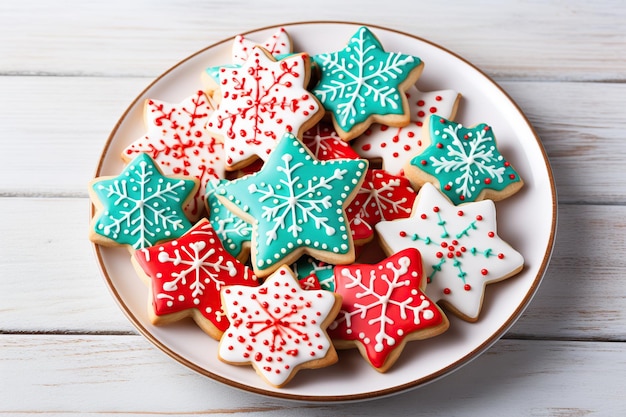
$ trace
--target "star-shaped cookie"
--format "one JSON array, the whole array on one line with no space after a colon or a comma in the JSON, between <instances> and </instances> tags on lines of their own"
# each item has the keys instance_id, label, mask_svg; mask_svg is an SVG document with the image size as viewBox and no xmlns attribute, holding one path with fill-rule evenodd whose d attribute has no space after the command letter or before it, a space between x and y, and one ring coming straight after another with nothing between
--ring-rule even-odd
<instances>
[{"instance_id":1,"label":"star-shaped cookie","mask_svg":"<svg viewBox=\"0 0 626 417\"><path fill-rule=\"evenodd\" d=\"M242 262L246 261L248 258L252 233L252 226L226 208L215 194L215 190L229 181L227 180L214 180L207 183L206 197L206 204L210 222L225 248L228 252Z\"/></svg>"},{"instance_id":2,"label":"star-shaped cookie","mask_svg":"<svg viewBox=\"0 0 626 417\"><path fill-rule=\"evenodd\" d=\"M206 125L207 129L223 141L226 155L226 169L231 171L245 167L258 158L266 161L277 142L285 132L290 132L300 137L304 131L318 122L323 115L319 102L306 88L310 74L310 60L308 54L296 54L279 61L275 60L269 53L260 47L254 47L245 63L239 68L223 68L220 75L222 99L216 111L212 113Z\"/></svg>"},{"instance_id":3,"label":"star-shaped cookie","mask_svg":"<svg viewBox=\"0 0 626 417\"><path fill-rule=\"evenodd\" d=\"M144 120L147 128L147 132L128 146L122 153L122 157L127 163L140 153L144 152L149 154L166 175L175 175L192 176L198 179L200 183L192 201L185 207L185 212L190 219L197 220L203 213L206 183L210 180L224 177L224 152L223 145L219 143L205 131L204 126L214 109L208 98L202 91L198 92L179 103L173 103L152 99L146 100L144 110Z\"/></svg>"},{"instance_id":4,"label":"star-shaped cookie","mask_svg":"<svg viewBox=\"0 0 626 417\"><path fill-rule=\"evenodd\" d=\"M191 229L178 239L136 251L133 255L133 261L138 271L150 287L149 314L152 323L156 325L169 324L190 316L200 328L218 341L229 324L221 305L220 289L228 285L258 286L258 281L250 269L239 262L224 249L218 237L207 219L202 219Z\"/></svg>"},{"instance_id":5,"label":"star-shaped cookie","mask_svg":"<svg viewBox=\"0 0 626 417\"><path fill-rule=\"evenodd\" d=\"M436 115L432 115L424 127L429 145L422 153L412 158L405 167L405 174L416 188L427 182L437 184L440 190L453 202L457 204L485 199L501 200L515 193L524 185L519 175L498 150L492 128L484 123L469 128Z\"/></svg>"},{"instance_id":6,"label":"star-shaped cookie","mask_svg":"<svg viewBox=\"0 0 626 417\"><path fill-rule=\"evenodd\" d=\"M89 190L91 198L97 209L90 226L90 238L93 242L104 245L127 245L132 249L139 249L151 246L162 241L179 237L193 226L184 215L183 207L194 194L198 185L197 180L190 178L164 176L153 160L146 153L141 153L130 162L118 176L96 178L90 183Z\"/></svg>"},{"instance_id":7,"label":"star-shaped cookie","mask_svg":"<svg viewBox=\"0 0 626 417\"><path fill-rule=\"evenodd\" d=\"M329 327L329 334L338 348L358 347L361 353L376 370L384 372L393 365L408 341L430 338L445 331L449 324L447 318L434 302L429 299L424 292L425 282L423 275L420 253L414 248L409 248L395 254L375 265L361 264L335 267L336 293L342 296L342 306L337 318Z\"/></svg>"},{"instance_id":8,"label":"star-shaped cookie","mask_svg":"<svg viewBox=\"0 0 626 417\"><path fill-rule=\"evenodd\" d=\"M218 188L216 194L229 209L253 225L251 244L251 258L255 274L260 277L266 276L283 264L289 264L297 260L302 254L306 253L329 264L354 262L354 247L344 209L358 190L363 180L368 165L366 160L342 160L320 161L316 160L302 142L292 134L285 134L259 172L242 177Z\"/></svg>"},{"instance_id":9,"label":"star-shaped cookie","mask_svg":"<svg viewBox=\"0 0 626 417\"><path fill-rule=\"evenodd\" d=\"M323 290L302 290L292 271L286 265L274 272L260 287L233 286L225 287L222 291L222 299L230 324L219 343L218 353L220 360L232 364L240 365L251 364L264 379L273 386L281 387L288 383L299 369L318 368L329 365L337 361L337 354L325 330L335 317L340 307L340 298L332 292Z\"/></svg>"},{"instance_id":10,"label":"star-shaped cookie","mask_svg":"<svg viewBox=\"0 0 626 417\"><path fill-rule=\"evenodd\" d=\"M386 52L374 34L367 27L360 27L341 51L319 54L311 57L319 70L319 83L311 90L332 116L337 133L345 141L358 137L371 123L376 122L394 126L403 126L409 123L409 110L405 90L415 83L420 76L423 64L419 58L399 53Z\"/></svg>"},{"instance_id":11,"label":"star-shaped cookie","mask_svg":"<svg viewBox=\"0 0 626 417\"><path fill-rule=\"evenodd\" d=\"M422 136L422 127L424 123L433 113L452 120L456 113L460 95L452 90L443 90L428 92L420 92L416 86L412 86L406 90L409 107L410 123L405 127L394 127L378 124L373 124L359 137L351 143L355 151L362 157L372 161L382 161L382 168L394 175L401 175L403 169L410 158L419 153L428 145Z\"/></svg>"},{"instance_id":12,"label":"star-shaped cookie","mask_svg":"<svg viewBox=\"0 0 626 417\"><path fill-rule=\"evenodd\" d=\"M411 218L389 221L382 221L376 225L383 249L389 254L408 248L417 248L422 255L428 282L426 293L431 299L444 305L464 320L473 321L478 320L486 285L513 276L522 269L524 262L523 256L498 236L497 231L495 205L492 200L487 200L455 206L431 184L427 183L420 189Z\"/></svg>"},{"instance_id":13,"label":"star-shaped cookie","mask_svg":"<svg viewBox=\"0 0 626 417\"><path fill-rule=\"evenodd\" d=\"M380 220L393 220L410 216L416 194L406 177L388 174L385 170L371 169L366 173L365 179L357 194L346 210L349 219L354 240L358 243L365 243L373 237L373 228Z\"/></svg>"},{"instance_id":14,"label":"star-shaped cookie","mask_svg":"<svg viewBox=\"0 0 626 417\"><path fill-rule=\"evenodd\" d=\"M343 141L336 132L332 124L324 121L321 121L312 128L303 133L302 141L318 160L345 159L359 159L360 157L349 144Z\"/></svg>"}]
</instances>

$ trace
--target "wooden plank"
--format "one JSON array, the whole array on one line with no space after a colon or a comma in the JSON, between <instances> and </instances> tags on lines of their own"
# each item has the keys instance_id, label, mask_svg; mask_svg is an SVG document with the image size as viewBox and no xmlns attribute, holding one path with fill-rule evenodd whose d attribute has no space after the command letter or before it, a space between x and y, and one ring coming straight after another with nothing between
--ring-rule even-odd
<instances>
[{"instance_id":1,"label":"wooden plank","mask_svg":"<svg viewBox=\"0 0 626 417\"><path fill-rule=\"evenodd\" d=\"M40 415L45 414L63 415L97 413L124 415L268 415L351 415L374 416L386 415L391 408L395 416L413 414L459 416L510 415L513 409L516 415L617 415L626 408L626 400L623 395L623 382L626 377L626 343L606 343L500 340L485 354L456 372L427 386L391 397L353 404L327 404L287 402L238 391L192 372L166 357L139 336L58 336L48 335L30 336L0 335L0 345L3 355L0 367L3 376L12 376L0 379L0 414Z\"/></svg>"},{"instance_id":2,"label":"wooden plank","mask_svg":"<svg viewBox=\"0 0 626 417\"><path fill-rule=\"evenodd\" d=\"M626 5L618 0L609 0L599 3L580 0L566 2L518 1L504 2L492 0L482 2L478 13L474 4L458 0L447 2L445 8L425 7L418 2L404 2L396 7L380 7L379 2L356 0L346 1L322 0L306 5L280 0L266 1L261 9L251 1L239 3L236 8L237 19L228 19L234 11L228 4L186 1L155 3L147 0L129 2L121 0L87 4L78 0L69 1L59 8L53 3L30 2L3 2L0 8L1 23L0 28L0 74L42 74L155 76L181 59L217 41L254 28L301 20L305 18L363 22L387 26L421 36L443 45L468 59L492 75L509 79L532 78L563 80L624 80L626 40ZM516 30L502 30L504 26Z\"/></svg>"},{"instance_id":3,"label":"wooden plank","mask_svg":"<svg viewBox=\"0 0 626 417\"><path fill-rule=\"evenodd\" d=\"M0 77L0 91L11 99L0 101L0 114L4 115L4 130L0 138L3 150L0 154L0 193L11 195L86 195L88 181L93 177L101 152L112 129L129 104L149 83L149 79L131 78L31 77Z\"/></svg>"},{"instance_id":4,"label":"wooden plank","mask_svg":"<svg viewBox=\"0 0 626 417\"><path fill-rule=\"evenodd\" d=\"M121 313L104 285L87 239L88 203L86 199L38 199L0 198L0 230L11 239L0 239L0 268L3 278L3 289L0 293L0 332L133 332L133 328ZM542 285L527 311L508 335L521 338L541 338L607 340L626 340L626 312L623 307L626 291L623 281L626 270L624 231L626 227L626 206L589 206L565 205L560 208L560 225L552 261ZM38 262L33 261L32 253L38 253ZM26 223L30 233L23 232Z\"/></svg>"},{"instance_id":5,"label":"wooden plank","mask_svg":"<svg viewBox=\"0 0 626 417\"><path fill-rule=\"evenodd\" d=\"M150 82L150 78L32 77L0 77L0 90L13 99L0 101L0 113L5 115L5 129L0 141L5 151L0 153L0 195L21 195L86 196L86 184L92 178L102 149L111 130L125 109L142 89ZM502 86L518 103L535 127L546 149L552 164L561 202L624 203L626 192L626 178L622 171L622 163L626 158L626 142L622 139L626 126L623 99L626 94L626 84L527 82L502 82ZM33 103L37 103L36 109L59 109L54 112L44 111L37 118L33 118ZM17 156L25 155L26 150L30 158L28 165Z\"/></svg>"}]
</instances>

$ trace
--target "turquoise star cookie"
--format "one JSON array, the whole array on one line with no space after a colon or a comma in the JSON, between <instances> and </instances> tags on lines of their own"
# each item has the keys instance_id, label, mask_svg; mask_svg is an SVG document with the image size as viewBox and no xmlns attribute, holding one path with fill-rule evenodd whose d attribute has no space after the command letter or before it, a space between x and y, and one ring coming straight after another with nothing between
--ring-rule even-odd
<instances>
[{"instance_id":1,"label":"turquoise star cookie","mask_svg":"<svg viewBox=\"0 0 626 417\"><path fill-rule=\"evenodd\" d=\"M367 27L361 27L351 38L346 47L336 52L319 54L312 57L313 62L319 67L320 79L318 84L312 91L327 111L331 112L337 132L346 141L362 134L373 121L399 127L409 123L408 105L404 91L416 82L423 66L422 61L416 57L403 54L386 52L379 41Z\"/></svg>"},{"instance_id":2,"label":"turquoise star cookie","mask_svg":"<svg viewBox=\"0 0 626 417\"><path fill-rule=\"evenodd\" d=\"M497 149L492 128L484 123L468 128L464 127L459 123L453 122L437 115L431 115L427 128L430 143L422 153L412 158L405 169L405 173L412 183L420 186L427 182L437 182L440 190L455 204L477 201L485 199L500 200L516 192L524 185L519 175Z\"/></svg>"},{"instance_id":3,"label":"turquoise star cookie","mask_svg":"<svg viewBox=\"0 0 626 417\"><path fill-rule=\"evenodd\" d=\"M212 180L207 183L206 192L206 204L210 222L217 235L219 236L225 249L233 256L242 261L247 260L252 231L252 226L247 222L235 215L223 205L215 193L215 190L229 181L222 179L220 180Z\"/></svg>"},{"instance_id":4,"label":"turquoise star cookie","mask_svg":"<svg viewBox=\"0 0 626 417\"><path fill-rule=\"evenodd\" d=\"M197 180L164 176L151 157L142 152L131 161L117 177L97 177L90 185L89 189L92 200L97 205L97 212L92 221L90 237L95 243L113 245L128 245L134 249L140 249L152 246L161 241L178 238L191 228L191 224L184 214L183 207L194 194L197 187Z\"/></svg>"},{"instance_id":5,"label":"turquoise star cookie","mask_svg":"<svg viewBox=\"0 0 626 417\"><path fill-rule=\"evenodd\" d=\"M354 248L348 222L345 213L345 207L357 192L363 180L368 164L365 160L343 160L318 161L295 135L286 133L277 144L260 171L233 181L217 189L216 194L229 209L253 225L251 248L252 265L258 277L267 276L284 264L290 264L306 253L328 263L336 263L340 260L347 264L354 261Z\"/></svg>"}]
</instances>

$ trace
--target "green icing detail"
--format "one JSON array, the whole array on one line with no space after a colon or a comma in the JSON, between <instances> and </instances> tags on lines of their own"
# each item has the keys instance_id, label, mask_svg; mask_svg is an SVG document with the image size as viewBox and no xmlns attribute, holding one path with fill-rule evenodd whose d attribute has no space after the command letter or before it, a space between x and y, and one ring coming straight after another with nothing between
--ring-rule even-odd
<instances>
[{"instance_id":1,"label":"green icing detail","mask_svg":"<svg viewBox=\"0 0 626 417\"><path fill-rule=\"evenodd\" d=\"M430 119L429 130L431 141L430 145L420 154L411 160L411 165L437 178L439 182L440 190L455 204L474 201L483 189L489 189L500 191L512 183L519 182L520 178L516 171L510 166L498 151L492 129L484 123L471 128L466 128L459 124L433 114Z\"/></svg>"},{"instance_id":2,"label":"green icing detail","mask_svg":"<svg viewBox=\"0 0 626 417\"><path fill-rule=\"evenodd\" d=\"M314 55L311 60L320 68L320 81L312 91L328 111L332 112L335 120L342 130L349 132L355 125L365 122L371 115L403 115L406 110L402 107L403 95L398 88L412 71L421 65L421 60L414 56L386 52L380 43L368 28L362 26L352 37L345 48L337 52Z\"/></svg>"},{"instance_id":3,"label":"green icing detail","mask_svg":"<svg viewBox=\"0 0 626 417\"><path fill-rule=\"evenodd\" d=\"M194 189L195 181L169 178L161 174L151 157L142 152L130 162L118 176L93 182L92 188L104 208L95 222L94 228L95 232L120 244L127 244L136 249L152 246L161 241L180 237L193 226L184 215L182 205Z\"/></svg>"}]
</instances>

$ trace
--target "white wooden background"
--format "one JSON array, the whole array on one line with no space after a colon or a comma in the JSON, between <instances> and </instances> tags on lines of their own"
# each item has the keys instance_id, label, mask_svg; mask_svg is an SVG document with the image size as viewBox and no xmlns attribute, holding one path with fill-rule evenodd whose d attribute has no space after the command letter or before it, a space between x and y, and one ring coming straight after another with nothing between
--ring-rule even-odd
<instances>
[{"instance_id":1,"label":"white wooden background","mask_svg":"<svg viewBox=\"0 0 626 417\"><path fill-rule=\"evenodd\" d=\"M0 4L0 312L0 415L276 415L280 416L377 415L526 415L541 416L624 415L626 370L626 174L626 3L622 1L483 0L477 5L464 0L440 2L348 0L288 1L161 1L149 0L67 1L3 0ZM463 56L494 78L519 104L538 131L552 163L559 193L559 231L553 258L537 296L519 322L483 356L452 375L427 386L393 397L363 403L326 405L286 402L241 392L198 375L170 359L136 333L108 293L86 238L89 205L86 189L107 136L126 106L152 79L184 57L219 40L253 28L303 20L345 20L382 25L430 39Z\"/></svg>"}]
</instances>

